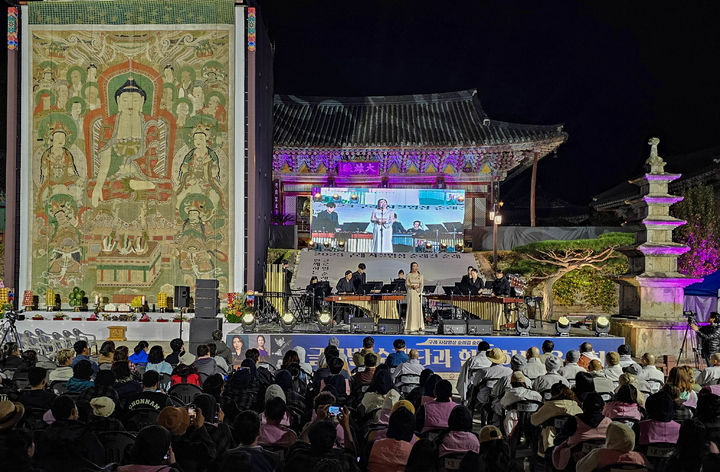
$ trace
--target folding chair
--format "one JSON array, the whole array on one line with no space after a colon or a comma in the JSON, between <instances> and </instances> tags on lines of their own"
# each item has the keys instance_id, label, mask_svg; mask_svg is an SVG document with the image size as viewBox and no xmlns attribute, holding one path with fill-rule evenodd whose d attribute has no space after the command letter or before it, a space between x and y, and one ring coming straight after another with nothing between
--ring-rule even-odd
<instances>
[{"instance_id":1,"label":"folding chair","mask_svg":"<svg viewBox=\"0 0 720 472\"><path fill-rule=\"evenodd\" d=\"M98 353L98 347L97 338L95 335L81 332L79 329L75 328L72 331L78 339L82 339L88 342L90 349L94 346L96 356Z\"/></svg>"},{"instance_id":2,"label":"folding chair","mask_svg":"<svg viewBox=\"0 0 720 472\"><path fill-rule=\"evenodd\" d=\"M95 433L98 439L105 449L105 463L122 463L125 451L128 447L134 444L135 440L135 436L130 433L122 431L113 431L109 432L101 432Z\"/></svg>"},{"instance_id":3,"label":"folding chair","mask_svg":"<svg viewBox=\"0 0 720 472\"><path fill-rule=\"evenodd\" d=\"M203 393L202 389L196 385L190 384L177 384L172 386L168 392L168 395L173 399L177 400L183 405L187 405L193 402L196 396Z\"/></svg>"},{"instance_id":4,"label":"folding chair","mask_svg":"<svg viewBox=\"0 0 720 472\"><path fill-rule=\"evenodd\" d=\"M509 439L509 443L511 458L515 458L518 446L520 443L521 438L525 438L525 446L531 446L534 440L534 434L535 429L532 425L530 419L531 415L539 409L542 404L541 402L528 400L518 402L508 407L506 413L513 410L517 412L518 420L517 424Z\"/></svg>"},{"instance_id":5,"label":"folding chair","mask_svg":"<svg viewBox=\"0 0 720 472\"><path fill-rule=\"evenodd\" d=\"M419 386L420 376L415 374L401 374L396 381L396 389L403 395L407 394L415 388Z\"/></svg>"}]
</instances>

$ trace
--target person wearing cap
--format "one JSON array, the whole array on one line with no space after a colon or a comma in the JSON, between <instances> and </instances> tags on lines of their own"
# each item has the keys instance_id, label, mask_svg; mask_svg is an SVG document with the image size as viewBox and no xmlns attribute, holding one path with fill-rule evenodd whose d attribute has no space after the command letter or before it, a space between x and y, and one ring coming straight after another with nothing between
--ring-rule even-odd
<instances>
[{"instance_id":1,"label":"person wearing cap","mask_svg":"<svg viewBox=\"0 0 720 472\"><path fill-rule=\"evenodd\" d=\"M504 438L500 429L493 425L489 425L482 427L479 433L480 453L478 454L473 451L468 452L460 463L459 472L491 471L496 472L521 472L524 470L522 465L511 458L509 445Z\"/></svg>"},{"instance_id":2,"label":"person wearing cap","mask_svg":"<svg viewBox=\"0 0 720 472\"><path fill-rule=\"evenodd\" d=\"M522 367L522 371L526 378L532 382L537 378L547 373L547 371L544 362L541 358L540 351L535 345L527 350L526 356L527 360L527 364Z\"/></svg>"},{"instance_id":3,"label":"person wearing cap","mask_svg":"<svg viewBox=\"0 0 720 472\"><path fill-rule=\"evenodd\" d=\"M124 461L128 464L118 467L118 472L138 472L142 471L163 472L177 472L175 465L175 455L171 446L171 436L168 430L161 426L155 425L151 425L143 428L138 432L134 443L126 454Z\"/></svg>"},{"instance_id":4,"label":"person wearing cap","mask_svg":"<svg viewBox=\"0 0 720 472\"><path fill-rule=\"evenodd\" d=\"M29 369L28 377L30 388L19 392L18 399L26 409L34 408L48 410L56 397L54 393L45 389L46 385L46 376L47 370L41 367L33 367Z\"/></svg>"},{"instance_id":5,"label":"person wearing cap","mask_svg":"<svg viewBox=\"0 0 720 472\"><path fill-rule=\"evenodd\" d=\"M673 444L677 443L681 424L673 420L674 408L674 400L666 391L661 391L648 397L646 401L647 419L638 422L639 438L638 442L640 446L647 446L656 443L669 443Z\"/></svg>"},{"instance_id":6,"label":"person wearing cap","mask_svg":"<svg viewBox=\"0 0 720 472\"><path fill-rule=\"evenodd\" d=\"M414 438L415 416L405 408L399 408L390 415L387 431L385 438L375 440L368 444L367 449L369 453L367 460L361 459L361 469L374 472L404 471L412 449L412 439ZM367 468L363 467L367 463Z\"/></svg>"},{"instance_id":7,"label":"person wearing cap","mask_svg":"<svg viewBox=\"0 0 720 472\"><path fill-rule=\"evenodd\" d=\"M542 402L542 396L537 392L529 388L527 384L527 380L521 371L516 371L511 375L509 388L506 389L499 402L493 404L495 412L500 418L504 418L503 422L505 431L510 435L512 434L519 418L517 411L512 408L517 402L529 401Z\"/></svg>"},{"instance_id":8,"label":"person wearing cap","mask_svg":"<svg viewBox=\"0 0 720 472\"><path fill-rule=\"evenodd\" d=\"M606 378L614 382L618 382L620 376L623 372L622 368L620 365L620 357L618 353L613 351L611 351L606 354L606 365L604 370Z\"/></svg>"},{"instance_id":9,"label":"person wearing cap","mask_svg":"<svg viewBox=\"0 0 720 472\"><path fill-rule=\"evenodd\" d=\"M74 351L70 349L62 349L58 352L56 360L58 365L56 369L51 370L48 376L48 382L51 386L53 382L60 381L68 381L73 375L72 363L74 355Z\"/></svg>"},{"instance_id":10,"label":"person wearing cap","mask_svg":"<svg viewBox=\"0 0 720 472\"><path fill-rule=\"evenodd\" d=\"M608 426L605 446L591 451L584 457L578 461L575 468L576 472L590 472L602 469L607 466L619 463L628 464L636 464L644 466L650 466L647 460L640 452L634 452L635 444L635 434L629 426L618 422L612 422Z\"/></svg>"},{"instance_id":11,"label":"person wearing cap","mask_svg":"<svg viewBox=\"0 0 720 472\"><path fill-rule=\"evenodd\" d=\"M238 470L238 463L240 458L247 457L249 460L249 470L256 472L274 472L280 464L282 459L279 454L265 449L258 444L261 424L260 418L256 412L249 410L240 412L234 420L232 433L237 445L235 448L229 449L218 459L219 471L233 471Z\"/></svg>"},{"instance_id":12,"label":"person wearing cap","mask_svg":"<svg viewBox=\"0 0 720 472\"><path fill-rule=\"evenodd\" d=\"M571 454L571 449L575 446L585 441L605 439L608 427L612 421L602 414L604 402L601 396L595 392L591 392L586 395L582 405L583 413L577 415L572 419L566 423L565 427L558 435L555 442L557 444L552 454L552 458L553 466L559 470L563 470L575 460Z\"/></svg>"},{"instance_id":13,"label":"person wearing cap","mask_svg":"<svg viewBox=\"0 0 720 472\"><path fill-rule=\"evenodd\" d=\"M193 472L202 471L217 458L217 450L216 445L204 425L205 421L204 413L201 408L196 407L194 416L191 420L188 410L183 407L166 407L158 414L157 424L167 429L172 436L171 443L178 465L183 472Z\"/></svg>"},{"instance_id":14,"label":"person wearing cap","mask_svg":"<svg viewBox=\"0 0 720 472\"><path fill-rule=\"evenodd\" d=\"M641 358L642 370L636 375L640 379L646 381L659 383L661 387L665 382L665 376L663 372L655 366L656 360L654 355L649 353L644 353ZM718 376L718 380L720 380L720 373Z\"/></svg>"},{"instance_id":15,"label":"person wearing cap","mask_svg":"<svg viewBox=\"0 0 720 472\"><path fill-rule=\"evenodd\" d=\"M500 380L510 376L513 372L512 369L503 365L506 361L506 355L500 348L492 348L487 353L487 359L491 362L491 366L479 369L472 380L473 385L477 387L477 401L483 404L488 403L492 389L489 384L493 385Z\"/></svg>"},{"instance_id":16,"label":"person wearing cap","mask_svg":"<svg viewBox=\"0 0 720 472\"><path fill-rule=\"evenodd\" d=\"M533 382L533 390L542 393L550 390L555 384L559 383L565 386L569 387L570 385L567 379L558 373L562 363L561 359L554 356L548 356L545 361L545 365L547 372L546 374L539 377Z\"/></svg>"},{"instance_id":17,"label":"person wearing cap","mask_svg":"<svg viewBox=\"0 0 720 472\"><path fill-rule=\"evenodd\" d=\"M572 382L575 378L578 372L586 372L586 369L578 365L578 361L580 360L580 355L579 351L575 350L571 350L566 353L565 364L562 368L559 369L559 374L566 378L568 380Z\"/></svg>"},{"instance_id":18,"label":"person wearing cap","mask_svg":"<svg viewBox=\"0 0 720 472\"><path fill-rule=\"evenodd\" d=\"M416 420L416 431L426 432L431 430L444 429L448 427L448 420L451 412L457 404L452 401L452 386L448 380L440 380L435 386L434 393L435 399L419 407L417 411Z\"/></svg>"},{"instance_id":19,"label":"person wearing cap","mask_svg":"<svg viewBox=\"0 0 720 472\"><path fill-rule=\"evenodd\" d=\"M290 429L281 423L286 419L287 410L284 393L282 397L278 396L266 401L264 415L267 423L261 424L258 444L265 447L291 447L297 440L297 435Z\"/></svg>"},{"instance_id":20,"label":"person wearing cap","mask_svg":"<svg viewBox=\"0 0 720 472\"><path fill-rule=\"evenodd\" d=\"M477 353L468 359L463 365L459 374L456 386L457 390L459 393L463 404L469 403L470 389L475 373L484 368L490 367L492 364L487 357L487 352L490 348L489 342L484 341L478 342L478 349Z\"/></svg>"},{"instance_id":21,"label":"person wearing cap","mask_svg":"<svg viewBox=\"0 0 720 472\"><path fill-rule=\"evenodd\" d=\"M91 431L96 432L121 431L125 431L125 427L118 419L111 416L115 412L116 406L115 402L110 397L95 397L90 400L89 404L92 410L92 414L86 427Z\"/></svg>"},{"instance_id":22,"label":"person wearing cap","mask_svg":"<svg viewBox=\"0 0 720 472\"><path fill-rule=\"evenodd\" d=\"M39 467L51 471L76 471L81 470L88 466L88 460L94 464L103 464L105 459L105 449L93 432L88 429L86 425L78 420L79 414L74 401L66 395L61 395L54 400L51 410L54 421L44 432L36 445L35 459Z\"/></svg>"},{"instance_id":23,"label":"person wearing cap","mask_svg":"<svg viewBox=\"0 0 720 472\"><path fill-rule=\"evenodd\" d=\"M552 386L550 390L551 398L545 402L536 412L531 415L530 419L533 426L538 426L542 425L552 418L566 416L574 416L582 412L574 393L567 385L558 382ZM541 428L540 435L542 442L542 450L539 452L544 452L555 444L554 440L557 433L554 424Z\"/></svg>"}]
</instances>

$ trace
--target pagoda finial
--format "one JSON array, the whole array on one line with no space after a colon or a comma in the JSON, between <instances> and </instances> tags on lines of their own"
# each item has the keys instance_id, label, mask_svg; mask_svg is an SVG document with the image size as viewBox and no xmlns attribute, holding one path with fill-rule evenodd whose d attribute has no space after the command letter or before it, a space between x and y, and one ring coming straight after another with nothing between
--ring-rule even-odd
<instances>
[{"instance_id":1,"label":"pagoda finial","mask_svg":"<svg viewBox=\"0 0 720 472\"><path fill-rule=\"evenodd\" d=\"M658 137L651 137L648 143L651 147L650 154L649 158L646 160L646 164L650 167L650 173L664 173L664 167L666 164L664 160L659 156L658 151L658 146L660 141Z\"/></svg>"}]
</instances>

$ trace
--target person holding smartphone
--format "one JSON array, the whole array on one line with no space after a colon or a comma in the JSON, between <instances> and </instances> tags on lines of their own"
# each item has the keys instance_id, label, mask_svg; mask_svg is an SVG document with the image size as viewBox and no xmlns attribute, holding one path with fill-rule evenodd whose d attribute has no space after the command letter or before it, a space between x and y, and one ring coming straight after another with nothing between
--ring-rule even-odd
<instances>
[{"instance_id":1,"label":"person holding smartphone","mask_svg":"<svg viewBox=\"0 0 720 472\"><path fill-rule=\"evenodd\" d=\"M166 407L159 414L157 420L158 425L165 427L170 433L172 437L171 442L179 468L184 472L188 472L204 470L217 456L217 450L216 445L205 427L205 419L202 409L192 404L185 407Z\"/></svg>"}]
</instances>

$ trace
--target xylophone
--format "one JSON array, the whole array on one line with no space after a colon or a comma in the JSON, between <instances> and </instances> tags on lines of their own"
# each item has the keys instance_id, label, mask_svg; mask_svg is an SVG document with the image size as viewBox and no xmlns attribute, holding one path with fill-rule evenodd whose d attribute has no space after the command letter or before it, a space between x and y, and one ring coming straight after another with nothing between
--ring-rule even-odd
<instances>
[{"instance_id":1,"label":"xylophone","mask_svg":"<svg viewBox=\"0 0 720 472\"><path fill-rule=\"evenodd\" d=\"M523 303L523 299L515 297L487 296L483 295L426 295L428 300L451 305L461 309L478 318L492 321L494 330L500 330L504 328L506 324L515 322L517 317L517 309L519 304Z\"/></svg>"},{"instance_id":2,"label":"xylophone","mask_svg":"<svg viewBox=\"0 0 720 472\"><path fill-rule=\"evenodd\" d=\"M380 318L384 318L399 319L397 303L405 299L405 295L389 294L378 294L376 295L332 295L325 298L325 301L332 303L338 303L356 306L374 317L376 321Z\"/></svg>"}]
</instances>

